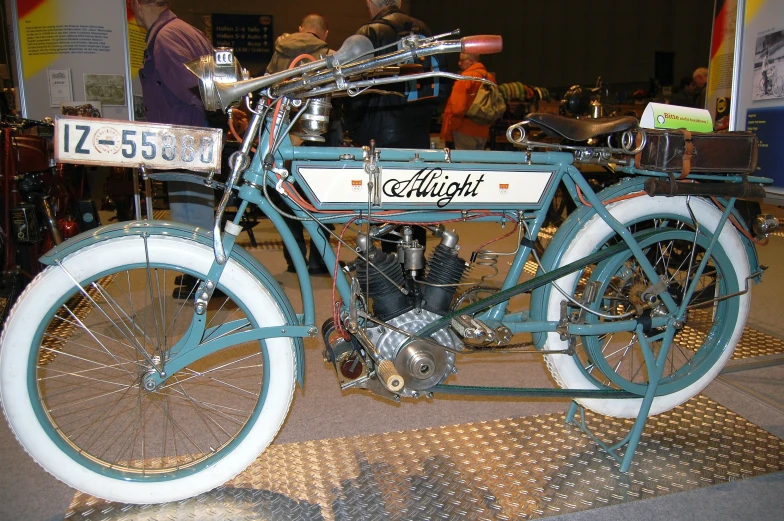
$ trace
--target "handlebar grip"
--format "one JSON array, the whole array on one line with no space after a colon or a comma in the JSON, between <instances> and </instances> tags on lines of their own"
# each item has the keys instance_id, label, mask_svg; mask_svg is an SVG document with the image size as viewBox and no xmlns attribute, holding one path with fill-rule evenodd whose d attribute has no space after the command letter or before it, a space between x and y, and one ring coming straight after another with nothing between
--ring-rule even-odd
<instances>
[{"instance_id":1,"label":"handlebar grip","mask_svg":"<svg viewBox=\"0 0 784 521\"><path fill-rule=\"evenodd\" d=\"M472 36L461 38L462 52L470 54L491 54L501 52L503 49L503 38L499 35L475 35L477 36Z\"/></svg>"}]
</instances>

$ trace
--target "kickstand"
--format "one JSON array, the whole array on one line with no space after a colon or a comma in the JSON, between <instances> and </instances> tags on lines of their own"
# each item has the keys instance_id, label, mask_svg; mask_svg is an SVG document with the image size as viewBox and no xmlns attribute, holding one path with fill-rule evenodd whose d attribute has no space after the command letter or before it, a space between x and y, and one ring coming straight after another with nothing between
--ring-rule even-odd
<instances>
[{"instance_id":1,"label":"kickstand","mask_svg":"<svg viewBox=\"0 0 784 521\"><path fill-rule=\"evenodd\" d=\"M624 473L628 472L648 418L658 385L661 379L666 361L666 357L674 337L674 328L670 327L662 342L662 345L657 357L654 356L647 339L644 334L642 326L638 326L637 335L645 358L648 376L648 384L637 416L632 427L626 436L617 443L609 445L600 440L590 429L585 419L585 408L573 400L566 417L566 423L576 425L588 436L611 456L620 463L620 471ZM575 417L579 409L579 420Z\"/></svg>"}]
</instances>

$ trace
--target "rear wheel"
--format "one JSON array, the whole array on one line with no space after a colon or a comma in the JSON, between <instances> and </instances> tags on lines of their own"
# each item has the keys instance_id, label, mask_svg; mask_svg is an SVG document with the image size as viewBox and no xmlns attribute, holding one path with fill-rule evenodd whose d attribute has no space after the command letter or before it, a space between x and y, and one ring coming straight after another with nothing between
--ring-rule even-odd
<instances>
[{"instance_id":1,"label":"rear wheel","mask_svg":"<svg viewBox=\"0 0 784 521\"><path fill-rule=\"evenodd\" d=\"M737 231L730 225L726 225L710 255L706 250L721 213L704 200L692 199L690 207L701 226L695 242L695 229L684 198L661 198L623 201L609 207L612 214L640 237L640 245L658 275L656 281L648 277L629 250L556 281L558 286L593 312L582 312L584 322L596 324L637 315L641 320L665 318L671 314L664 302L680 304L685 297L685 289L694 283L695 291L689 298L689 308L684 327L678 331L670 345L651 414L663 412L684 402L702 390L719 372L731 354L742 332L748 311L749 294L723 299L745 287L749 262ZM649 381L649 368L643 355L641 340L636 333L616 333L604 335L574 337L574 356L556 354L546 355L547 364L555 378L564 387L575 389L622 389L643 396ZM570 263L602 248L616 244L620 239L597 215L584 224L554 268ZM637 417L642 399L614 400L585 399L579 403L602 414L621 417ZM663 345L665 326L645 331L645 340L657 357ZM559 320L561 303L565 298L555 289L551 289L548 301L548 320ZM547 349L567 349L568 343L555 333L549 333ZM666 294L647 298L659 280L666 281ZM571 303L567 306L569 317L581 316L581 308ZM695 272L703 259L707 265L695 281ZM589 286L595 291L596 298L586 298Z\"/></svg>"},{"instance_id":2,"label":"rear wheel","mask_svg":"<svg viewBox=\"0 0 784 521\"><path fill-rule=\"evenodd\" d=\"M773 94L777 97L781 97L784 93L784 78L780 77L781 76L776 76L773 81L773 89L772 87Z\"/></svg>"},{"instance_id":3,"label":"rear wheel","mask_svg":"<svg viewBox=\"0 0 784 521\"><path fill-rule=\"evenodd\" d=\"M179 500L211 489L234 477L255 459L272 440L284 420L293 395L295 360L291 339L285 338L243 342L200 358L167 378L159 388L148 392L143 385L144 378L168 359L172 348L190 331L195 283L178 286L174 280L203 279L212 262L211 248L171 236L132 237L101 242L68 255L61 264L49 267L30 284L13 309L1 338L0 365L2 399L7 419L21 444L46 470L76 489L117 502L149 503ZM214 296L206 313L207 330L200 343L252 328L286 324L285 315L272 294L249 272L231 258L217 286L225 296Z\"/></svg>"}]
</instances>

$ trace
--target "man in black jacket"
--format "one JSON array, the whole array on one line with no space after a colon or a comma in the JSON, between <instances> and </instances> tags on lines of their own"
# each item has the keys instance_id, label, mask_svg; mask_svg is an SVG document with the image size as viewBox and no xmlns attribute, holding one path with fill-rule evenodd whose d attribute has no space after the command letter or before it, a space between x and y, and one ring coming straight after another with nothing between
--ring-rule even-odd
<instances>
[{"instance_id":1,"label":"man in black jacket","mask_svg":"<svg viewBox=\"0 0 784 521\"><path fill-rule=\"evenodd\" d=\"M430 148L430 125L439 100L433 99L408 102L405 97L392 94L384 95L360 95L345 104L345 123L350 137L355 145L367 146L373 138L377 147L400 148ZM356 34L365 35L378 48L397 42L406 34L417 34L427 37L432 35L430 28L423 22L407 15L400 10L401 0L365 0L371 16L371 21L361 26ZM390 52L395 49L389 49L385 52ZM390 85L389 90L396 88Z\"/></svg>"},{"instance_id":2,"label":"man in black jacket","mask_svg":"<svg viewBox=\"0 0 784 521\"><path fill-rule=\"evenodd\" d=\"M355 145L368 146L372 138L378 147L395 148L430 148L430 127L433 116L440 100L433 98L408 102L406 96L391 94L381 95L361 95L344 102L344 123L351 139ZM416 34L428 37L433 35L430 29L424 22L407 15L400 10L401 0L365 0L372 20L360 27L356 33L367 37L376 49L391 44L410 34ZM416 226L414 230L414 237L424 247L426 240L426 229ZM382 242L382 249L388 253L396 250L395 244L390 242ZM387 49L382 52L390 52L395 49ZM393 84L388 90L395 89Z\"/></svg>"},{"instance_id":3,"label":"man in black jacket","mask_svg":"<svg viewBox=\"0 0 784 521\"><path fill-rule=\"evenodd\" d=\"M309 54L318 60L326 56L331 52L326 42L328 34L328 24L326 18L318 13L310 13L303 18L298 32L280 36L275 43L275 51L265 71L269 74L275 73L288 69L294 59L303 54ZM303 225L301 221L285 218L290 230L294 236L303 255L308 263L308 270L311 275L325 275L331 273L330 269L326 266L312 239L310 243L310 256L308 257ZM291 273L297 272L293 260L288 250L284 248L284 257L287 263L287 271ZM271 192L271 196L275 204L282 204L283 202L276 192Z\"/></svg>"}]
</instances>

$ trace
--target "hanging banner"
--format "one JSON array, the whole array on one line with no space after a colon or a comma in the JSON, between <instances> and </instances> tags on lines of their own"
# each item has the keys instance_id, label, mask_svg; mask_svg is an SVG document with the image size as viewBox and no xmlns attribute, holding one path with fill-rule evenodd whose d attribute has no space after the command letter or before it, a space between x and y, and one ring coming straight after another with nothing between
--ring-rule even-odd
<instances>
[{"instance_id":1,"label":"hanging banner","mask_svg":"<svg viewBox=\"0 0 784 521\"><path fill-rule=\"evenodd\" d=\"M706 95L706 108L712 115L715 130L727 130L729 126L732 84L737 11L737 0L716 0L715 4L714 17L709 65L709 77Z\"/></svg>"},{"instance_id":2,"label":"hanging banner","mask_svg":"<svg viewBox=\"0 0 784 521\"><path fill-rule=\"evenodd\" d=\"M784 138L784 71L784 0L738 0L738 30L733 88L733 103L731 129L755 131L759 142L757 174L773 178L774 186L766 189L770 198L778 200L777 205L784 197L784 171L781 166L784 162L784 147L780 146Z\"/></svg>"},{"instance_id":3,"label":"hanging banner","mask_svg":"<svg viewBox=\"0 0 784 521\"><path fill-rule=\"evenodd\" d=\"M130 81L128 39L128 23L125 0L10 0L16 55L16 72L19 91L21 116L39 120L61 114L61 104L71 105L75 102L100 104L103 116L114 119L129 119Z\"/></svg>"}]
</instances>

